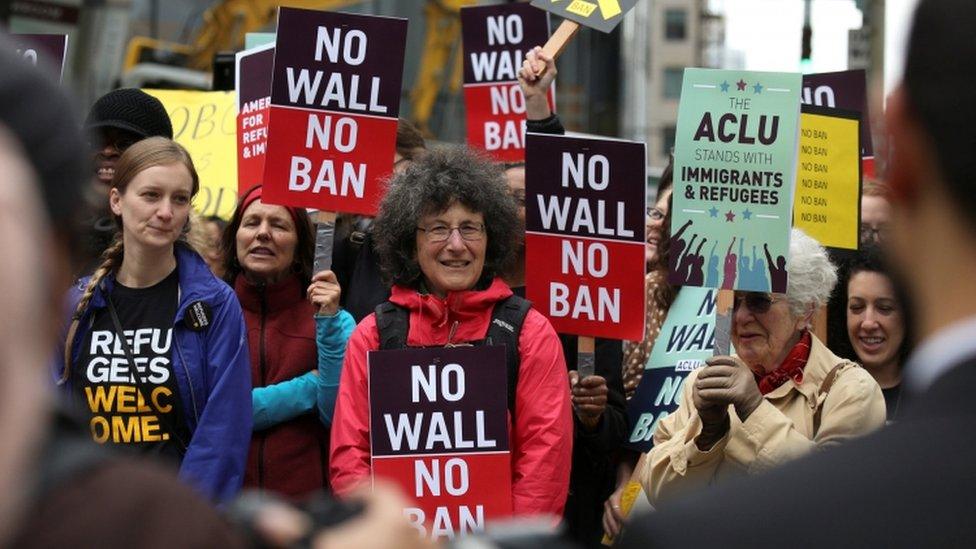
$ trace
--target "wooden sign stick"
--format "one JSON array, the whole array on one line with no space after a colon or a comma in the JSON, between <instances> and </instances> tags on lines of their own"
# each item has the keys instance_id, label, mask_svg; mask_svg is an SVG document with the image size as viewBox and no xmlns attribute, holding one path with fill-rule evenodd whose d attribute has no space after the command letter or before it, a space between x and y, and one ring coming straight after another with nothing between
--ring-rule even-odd
<instances>
[{"instance_id":1,"label":"wooden sign stick","mask_svg":"<svg viewBox=\"0 0 976 549\"><path fill-rule=\"evenodd\" d=\"M731 325L734 302L734 290L719 289L716 301L715 341L713 355L729 355L731 351ZM628 517L642 488L641 481L642 471L645 466L648 454L644 453L640 457L630 479L626 485L621 496L621 505L620 512L623 517ZM605 535L602 541L603 545L612 546L616 539Z\"/></svg>"},{"instance_id":2,"label":"wooden sign stick","mask_svg":"<svg viewBox=\"0 0 976 549\"><path fill-rule=\"evenodd\" d=\"M580 29L581 25L568 19L564 19L560 25L542 48L543 53L551 57L555 60L564 50L572 39ZM542 70L538 72L537 76L541 77L545 72L545 67L543 66Z\"/></svg>"},{"instance_id":3,"label":"wooden sign stick","mask_svg":"<svg viewBox=\"0 0 976 549\"><path fill-rule=\"evenodd\" d=\"M581 380L584 378L595 374L595 355L594 351L595 345L595 341L593 337L581 336L578 339L578 350L577 371Z\"/></svg>"},{"instance_id":4,"label":"wooden sign stick","mask_svg":"<svg viewBox=\"0 0 976 549\"><path fill-rule=\"evenodd\" d=\"M313 274L326 270L331 269L332 258L332 254L334 246L335 224L337 215L336 212L323 211L319 211L314 214L313 219L316 229L316 240L315 245Z\"/></svg>"}]
</instances>

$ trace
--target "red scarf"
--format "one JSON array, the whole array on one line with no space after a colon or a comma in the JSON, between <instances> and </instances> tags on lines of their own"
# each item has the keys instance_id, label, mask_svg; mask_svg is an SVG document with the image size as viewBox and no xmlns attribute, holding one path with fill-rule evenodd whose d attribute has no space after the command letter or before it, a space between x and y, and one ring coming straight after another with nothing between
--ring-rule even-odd
<instances>
[{"instance_id":1,"label":"red scarf","mask_svg":"<svg viewBox=\"0 0 976 549\"><path fill-rule=\"evenodd\" d=\"M811 335L807 330L801 337L800 341L791 349L781 365L773 371L763 375L755 374L761 394L765 395L784 384L787 380L792 378L797 384L801 383L803 378L803 370L809 358L811 347Z\"/></svg>"}]
</instances>

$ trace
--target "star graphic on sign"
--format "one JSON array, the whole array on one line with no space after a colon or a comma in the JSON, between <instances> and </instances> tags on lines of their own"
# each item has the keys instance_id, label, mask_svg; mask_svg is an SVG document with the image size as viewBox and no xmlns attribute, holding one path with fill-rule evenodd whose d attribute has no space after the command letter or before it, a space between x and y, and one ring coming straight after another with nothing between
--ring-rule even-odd
<instances>
[{"instance_id":1,"label":"star graphic on sign","mask_svg":"<svg viewBox=\"0 0 976 549\"><path fill-rule=\"evenodd\" d=\"M740 79L740 81L736 83L737 89L739 91L744 91L746 87L746 83L744 80Z\"/></svg>"},{"instance_id":2,"label":"star graphic on sign","mask_svg":"<svg viewBox=\"0 0 976 549\"><path fill-rule=\"evenodd\" d=\"M742 212L743 218L746 220L750 220L753 213L748 208Z\"/></svg>"},{"instance_id":3,"label":"star graphic on sign","mask_svg":"<svg viewBox=\"0 0 976 549\"><path fill-rule=\"evenodd\" d=\"M729 222L733 222L735 217L735 215L730 209L725 215L727 221Z\"/></svg>"},{"instance_id":4,"label":"star graphic on sign","mask_svg":"<svg viewBox=\"0 0 976 549\"><path fill-rule=\"evenodd\" d=\"M709 211L710 217L713 218L717 218L719 211L716 207L713 206Z\"/></svg>"},{"instance_id":5,"label":"star graphic on sign","mask_svg":"<svg viewBox=\"0 0 976 549\"><path fill-rule=\"evenodd\" d=\"M763 88L761 84L760 83L756 83L753 87L754 89L754 93L759 94L761 93Z\"/></svg>"},{"instance_id":6,"label":"star graphic on sign","mask_svg":"<svg viewBox=\"0 0 976 549\"><path fill-rule=\"evenodd\" d=\"M721 90L723 93L727 93L729 89L730 85L727 81L723 81L723 82L720 86Z\"/></svg>"}]
</instances>

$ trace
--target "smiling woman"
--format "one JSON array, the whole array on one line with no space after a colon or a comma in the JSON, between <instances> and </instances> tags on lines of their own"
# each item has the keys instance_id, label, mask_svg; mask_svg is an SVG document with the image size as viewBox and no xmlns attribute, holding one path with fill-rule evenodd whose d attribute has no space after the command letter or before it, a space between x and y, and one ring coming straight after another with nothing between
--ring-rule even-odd
<instances>
[{"instance_id":1,"label":"smiling woman","mask_svg":"<svg viewBox=\"0 0 976 549\"><path fill-rule=\"evenodd\" d=\"M393 284L390 299L360 323L349 342L339 390L332 433L330 470L333 489L343 495L370 476L370 423L368 397L367 352L381 348L381 326L385 348L441 346L451 344L484 344L495 310L514 309L521 311L521 328L517 331L518 351L517 379L510 395L512 467L512 507L515 515L562 514L569 479L573 429L565 365L559 340L548 321L513 292L499 277L517 252L518 220L515 203L508 194L500 168L465 148L455 147L432 151L392 179L374 226L374 236L383 272ZM397 315L406 321L406 333L392 334L387 320Z\"/></svg>"},{"instance_id":2,"label":"smiling woman","mask_svg":"<svg viewBox=\"0 0 976 549\"><path fill-rule=\"evenodd\" d=\"M59 368L59 383L75 400L89 421L92 438L100 444L119 444L171 460L179 465L182 478L216 501L232 497L240 489L250 425L248 362L241 309L231 290L212 275L205 261L180 240L188 228L191 200L199 188L197 175L187 150L165 137L152 137L131 145L120 158L115 170L108 201L118 228L114 243L104 253L102 262L90 278L80 280L69 296L74 306Z\"/></svg>"},{"instance_id":3,"label":"smiling woman","mask_svg":"<svg viewBox=\"0 0 976 549\"><path fill-rule=\"evenodd\" d=\"M678 410L660 422L654 436L654 444L642 473L645 490L654 505L693 489L744 474L757 474L811 451L868 433L884 424L884 402L878 385L864 369L831 353L810 331L813 316L826 302L838 277L822 246L796 228L791 234L787 295L746 292L735 292L731 337L738 356L716 356L686 378Z\"/></svg>"}]
</instances>

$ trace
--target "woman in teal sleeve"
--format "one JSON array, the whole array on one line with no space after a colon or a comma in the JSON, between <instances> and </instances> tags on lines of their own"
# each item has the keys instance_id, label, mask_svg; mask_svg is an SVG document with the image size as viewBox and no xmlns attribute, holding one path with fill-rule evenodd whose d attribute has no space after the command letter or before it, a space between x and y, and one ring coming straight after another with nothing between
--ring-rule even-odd
<instances>
[{"instance_id":1,"label":"woman in teal sleeve","mask_svg":"<svg viewBox=\"0 0 976 549\"><path fill-rule=\"evenodd\" d=\"M317 490L327 488L329 425L346 344L354 326L353 317L338 308L340 291L335 275L329 270L312 275L314 230L304 209L267 204L261 201L262 190L259 185L243 195L223 237L226 262L226 279L234 288L244 311L250 346L253 414L254 428L243 486L273 491L294 500L301 500Z\"/></svg>"}]
</instances>

